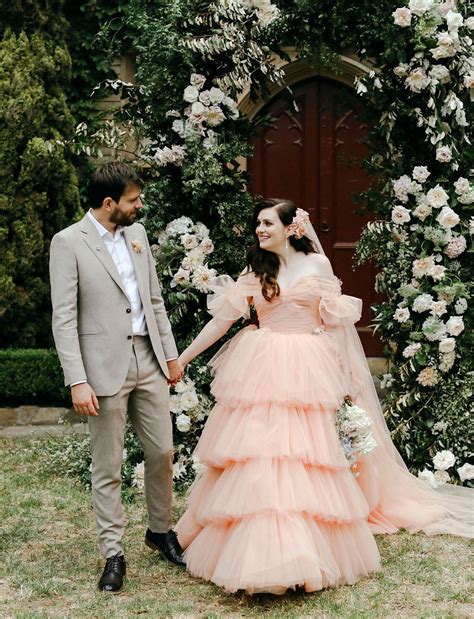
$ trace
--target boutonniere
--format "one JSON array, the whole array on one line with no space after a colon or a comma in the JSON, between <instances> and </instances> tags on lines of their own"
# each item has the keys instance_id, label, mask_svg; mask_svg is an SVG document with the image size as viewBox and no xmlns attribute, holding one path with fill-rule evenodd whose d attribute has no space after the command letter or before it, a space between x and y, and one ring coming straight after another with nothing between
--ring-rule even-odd
<instances>
[{"instance_id":1,"label":"boutonniere","mask_svg":"<svg viewBox=\"0 0 474 619\"><path fill-rule=\"evenodd\" d=\"M131 246L134 252L137 253L141 253L143 249L143 247L141 243L137 240L133 240L132 242L131 240Z\"/></svg>"}]
</instances>

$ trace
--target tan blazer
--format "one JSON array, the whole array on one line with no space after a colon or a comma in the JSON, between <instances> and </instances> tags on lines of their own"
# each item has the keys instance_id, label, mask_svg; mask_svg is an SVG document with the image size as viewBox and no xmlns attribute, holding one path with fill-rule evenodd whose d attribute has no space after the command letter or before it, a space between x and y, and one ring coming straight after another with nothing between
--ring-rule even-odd
<instances>
[{"instance_id":1,"label":"tan blazer","mask_svg":"<svg viewBox=\"0 0 474 619\"><path fill-rule=\"evenodd\" d=\"M66 385L86 379L98 396L108 396L116 394L124 384L129 367L132 350L132 317L130 303L110 253L93 223L86 215L81 221L57 233L52 240L50 256L50 272L53 313L52 326L55 343L64 374ZM169 377L166 359L178 357L178 353L162 297L153 259L144 227L137 223L124 228L124 235L136 273L150 339L157 359L165 376ZM132 249L132 241L138 241L142 249L139 253Z\"/></svg>"}]
</instances>

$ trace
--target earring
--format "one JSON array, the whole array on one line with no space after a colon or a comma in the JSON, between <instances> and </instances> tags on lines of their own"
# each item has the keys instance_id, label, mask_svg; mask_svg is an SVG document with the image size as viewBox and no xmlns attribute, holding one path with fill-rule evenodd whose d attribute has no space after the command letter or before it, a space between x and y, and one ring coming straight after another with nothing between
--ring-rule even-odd
<instances>
[{"instance_id":1,"label":"earring","mask_svg":"<svg viewBox=\"0 0 474 619\"><path fill-rule=\"evenodd\" d=\"M285 248L286 249L288 249L288 237L286 237Z\"/></svg>"}]
</instances>

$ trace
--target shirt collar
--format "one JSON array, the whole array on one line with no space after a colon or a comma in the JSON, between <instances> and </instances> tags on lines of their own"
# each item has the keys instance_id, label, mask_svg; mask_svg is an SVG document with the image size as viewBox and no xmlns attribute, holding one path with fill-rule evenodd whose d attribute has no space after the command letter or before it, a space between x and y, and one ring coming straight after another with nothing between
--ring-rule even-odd
<instances>
[{"instance_id":1,"label":"shirt collar","mask_svg":"<svg viewBox=\"0 0 474 619\"><path fill-rule=\"evenodd\" d=\"M112 239L117 238L116 235L114 236L96 219L92 213L92 208L87 212L87 216L88 216L95 226L101 238L108 234ZM123 226L116 226L116 230L119 234L123 234Z\"/></svg>"}]
</instances>

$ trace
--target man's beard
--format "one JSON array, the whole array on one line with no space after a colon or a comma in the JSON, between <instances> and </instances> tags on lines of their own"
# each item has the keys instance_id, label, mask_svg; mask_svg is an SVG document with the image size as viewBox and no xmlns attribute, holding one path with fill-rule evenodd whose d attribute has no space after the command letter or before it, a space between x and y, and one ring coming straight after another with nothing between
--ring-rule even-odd
<instances>
[{"instance_id":1,"label":"man's beard","mask_svg":"<svg viewBox=\"0 0 474 619\"><path fill-rule=\"evenodd\" d=\"M120 226L128 226L132 225L135 221L136 217L135 211L128 215L122 212L117 209L111 214L110 218L110 222Z\"/></svg>"}]
</instances>

